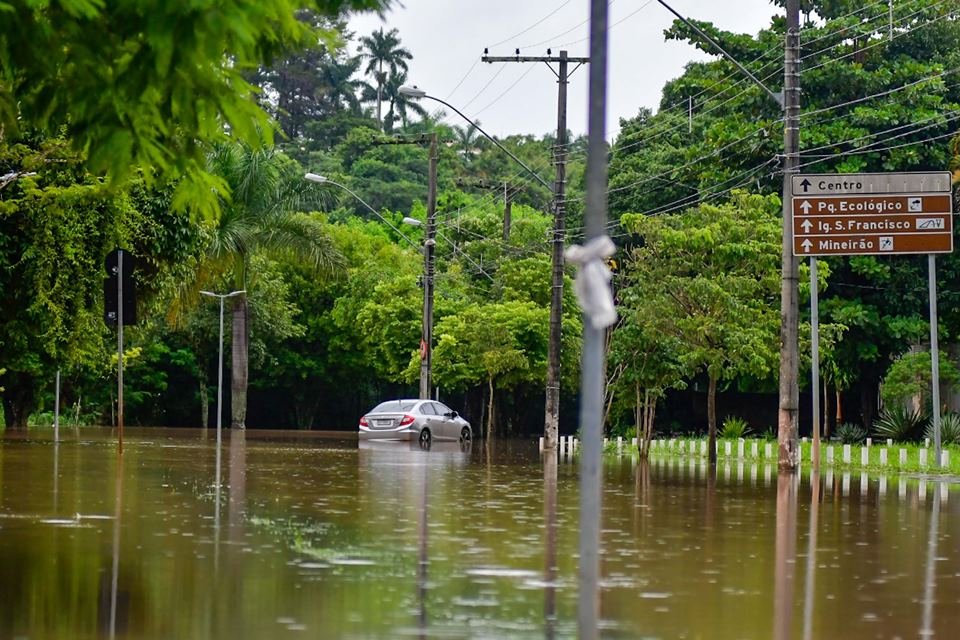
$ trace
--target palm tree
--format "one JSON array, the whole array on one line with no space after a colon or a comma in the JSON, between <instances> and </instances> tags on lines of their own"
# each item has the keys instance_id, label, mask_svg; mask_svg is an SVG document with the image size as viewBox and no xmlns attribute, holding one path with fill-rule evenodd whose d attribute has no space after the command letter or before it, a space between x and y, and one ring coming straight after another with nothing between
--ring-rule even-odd
<instances>
[{"instance_id":1,"label":"palm tree","mask_svg":"<svg viewBox=\"0 0 960 640\"><path fill-rule=\"evenodd\" d=\"M400 92L400 88L407 83L407 72L400 72L391 76L383 87L383 98L389 102L389 108L383 122L383 130L391 133L398 118L405 129L408 123L408 110L422 117L427 115L427 111L415 100Z\"/></svg>"},{"instance_id":2,"label":"palm tree","mask_svg":"<svg viewBox=\"0 0 960 640\"><path fill-rule=\"evenodd\" d=\"M475 124L471 124L466 126L453 125L454 141L460 152L462 154L468 158L479 150L484 140L479 134L475 125L482 125L480 121L476 119Z\"/></svg>"},{"instance_id":3,"label":"palm tree","mask_svg":"<svg viewBox=\"0 0 960 640\"><path fill-rule=\"evenodd\" d=\"M318 222L302 211L313 201L309 198L317 193L304 183L298 167L273 148L254 148L241 143L218 146L208 160L208 169L223 181L230 191L230 197L221 199L219 216L213 223L205 256L197 271L197 277L191 288L198 289L207 282L229 277L235 290L247 289L254 284L249 272L251 254L262 251L274 254L292 253L308 261L321 271L332 273L341 267L343 260ZM234 298L232 311L231 424L234 428L245 428L248 377L249 317L247 297L242 295Z\"/></svg>"},{"instance_id":4,"label":"palm tree","mask_svg":"<svg viewBox=\"0 0 960 640\"><path fill-rule=\"evenodd\" d=\"M317 88L315 97L325 113L337 113L345 110L358 115L361 111L360 99L358 95L366 83L353 77L362 63L361 57L335 56L329 56L325 63L317 68L321 85Z\"/></svg>"},{"instance_id":5,"label":"palm tree","mask_svg":"<svg viewBox=\"0 0 960 640\"><path fill-rule=\"evenodd\" d=\"M376 88L376 108L377 120L383 130L382 105L384 94L384 88L391 77L408 70L407 60L411 60L413 56L410 51L400 45L398 29L393 29L385 33L382 28L369 36L365 36L360 39L360 52L368 61L365 71L367 75L373 76Z\"/></svg>"}]
</instances>

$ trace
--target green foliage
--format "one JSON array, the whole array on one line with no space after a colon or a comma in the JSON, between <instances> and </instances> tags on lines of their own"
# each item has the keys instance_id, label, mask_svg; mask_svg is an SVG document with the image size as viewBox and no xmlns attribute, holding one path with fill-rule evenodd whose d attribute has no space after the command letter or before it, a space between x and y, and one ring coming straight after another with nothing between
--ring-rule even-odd
<instances>
[{"instance_id":1,"label":"green foliage","mask_svg":"<svg viewBox=\"0 0 960 640\"><path fill-rule=\"evenodd\" d=\"M932 383L931 355L929 351L913 351L902 355L890 368L884 380L881 395L884 402L888 406L903 403L915 397L921 398L922 406L930 407L930 391ZM960 380L960 372L945 353L940 352L939 365L941 385L956 387Z\"/></svg>"},{"instance_id":2,"label":"green foliage","mask_svg":"<svg viewBox=\"0 0 960 640\"><path fill-rule=\"evenodd\" d=\"M224 184L203 169L209 145L234 135L254 144L268 127L267 115L255 104L253 87L243 75L288 49L310 45L319 39L330 45L336 44L336 32L327 28L316 28L294 17L303 4L289 1L254 3L229 0L208 6L180 0L160 4L139 2L107 3L73 0L57 3L16 1L3 4L3 25L0 29L0 125L7 133L34 126L51 133L64 126L76 148L86 150L89 167L96 172L109 171L116 183L137 166L149 167L165 178L183 174L176 202L212 211L211 188L222 193ZM321 14L334 15L345 9L377 9L385 5L387 0L315 0L309 5Z\"/></svg>"},{"instance_id":3,"label":"green foliage","mask_svg":"<svg viewBox=\"0 0 960 640\"><path fill-rule=\"evenodd\" d=\"M881 413L879 418L874 425L874 433L883 438L892 439L897 442L904 442L918 439L929 418L924 413L901 404L902 405L888 405Z\"/></svg>"},{"instance_id":4,"label":"green foliage","mask_svg":"<svg viewBox=\"0 0 960 640\"><path fill-rule=\"evenodd\" d=\"M868 434L867 430L859 424L847 422L838 425L835 431L835 437L845 444L856 444L864 442Z\"/></svg>"},{"instance_id":5,"label":"green foliage","mask_svg":"<svg viewBox=\"0 0 960 640\"><path fill-rule=\"evenodd\" d=\"M952 412L941 415L941 442L943 445L954 444L960 444L960 413ZM924 434L932 443L934 439L934 426L932 421L928 421Z\"/></svg>"},{"instance_id":6,"label":"green foliage","mask_svg":"<svg viewBox=\"0 0 960 640\"><path fill-rule=\"evenodd\" d=\"M727 416L724 420L720 432L720 437L730 439L738 439L746 437L750 433L750 429L746 421L742 418L735 416Z\"/></svg>"},{"instance_id":7,"label":"green foliage","mask_svg":"<svg viewBox=\"0 0 960 640\"><path fill-rule=\"evenodd\" d=\"M549 330L549 310L527 302L514 301L501 303L472 306L445 318L436 325L436 333L439 337L434 354L435 377L440 385L447 387L462 388L493 380L502 388L509 388L521 382L542 380L545 376ZM412 378L417 361L411 360L407 378Z\"/></svg>"},{"instance_id":8,"label":"green foliage","mask_svg":"<svg viewBox=\"0 0 960 640\"><path fill-rule=\"evenodd\" d=\"M776 368L779 319L778 304L780 249L779 198L736 193L729 203L720 206L704 205L672 216L623 215L622 223L629 231L644 236L644 245L632 251L628 265L628 284L620 295L625 319L637 325L638 336L668 356L656 359L658 370L656 376L666 382L675 379L678 370L688 377L705 370L713 384L747 375L762 379L772 376ZM711 415L710 433L716 428Z\"/></svg>"}]
</instances>

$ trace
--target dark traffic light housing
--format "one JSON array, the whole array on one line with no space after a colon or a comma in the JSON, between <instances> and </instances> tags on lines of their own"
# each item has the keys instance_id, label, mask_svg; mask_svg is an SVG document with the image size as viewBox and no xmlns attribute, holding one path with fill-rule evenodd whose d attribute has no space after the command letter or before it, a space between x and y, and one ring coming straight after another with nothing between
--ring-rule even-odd
<instances>
[{"instance_id":1,"label":"dark traffic light housing","mask_svg":"<svg viewBox=\"0 0 960 640\"><path fill-rule=\"evenodd\" d=\"M136 325L136 289L133 277L135 258L131 253L115 248L105 259L105 269L108 276L103 282L104 298L104 320L107 325L113 326L117 324L118 306L118 285L122 280L123 292L123 325ZM122 274L118 274L119 254L123 251Z\"/></svg>"}]
</instances>

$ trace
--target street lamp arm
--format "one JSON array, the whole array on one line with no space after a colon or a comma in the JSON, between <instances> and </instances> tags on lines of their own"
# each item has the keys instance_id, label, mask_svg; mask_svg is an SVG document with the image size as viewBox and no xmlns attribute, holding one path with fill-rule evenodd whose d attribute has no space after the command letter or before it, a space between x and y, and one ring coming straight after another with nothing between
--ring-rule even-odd
<instances>
[{"instance_id":1,"label":"street lamp arm","mask_svg":"<svg viewBox=\"0 0 960 640\"><path fill-rule=\"evenodd\" d=\"M314 174L309 173L304 177L309 181L315 182L319 184L330 184L338 187L351 195L372 213L382 221L410 245L419 250L421 246L414 242L401 231L355 192L346 186L342 184L325 177L317 176Z\"/></svg>"},{"instance_id":2,"label":"street lamp arm","mask_svg":"<svg viewBox=\"0 0 960 640\"><path fill-rule=\"evenodd\" d=\"M424 93L422 97L430 99L440 103L451 109L472 126L478 130L483 136L489 140L516 162L524 168L535 180L548 189L554 188L545 181L532 169L493 137L482 129L480 126L455 107L446 101Z\"/></svg>"},{"instance_id":3,"label":"street lamp arm","mask_svg":"<svg viewBox=\"0 0 960 640\"><path fill-rule=\"evenodd\" d=\"M712 38L689 20L675 10L663 0L657 0L661 5L669 11L686 25L706 40L750 79L755 84L765 92L782 108L784 107L784 97L773 92L757 78L742 64L725 50Z\"/></svg>"}]
</instances>

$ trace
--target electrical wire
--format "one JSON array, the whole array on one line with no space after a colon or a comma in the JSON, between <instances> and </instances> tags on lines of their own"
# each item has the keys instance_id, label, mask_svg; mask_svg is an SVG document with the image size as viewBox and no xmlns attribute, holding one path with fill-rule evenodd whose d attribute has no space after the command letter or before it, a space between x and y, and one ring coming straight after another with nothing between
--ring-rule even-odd
<instances>
[{"instance_id":1,"label":"electrical wire","mask_svg":"<svg viewBox=\"0 0 960 640\"><path fill-rule=\"evenodd\" d=\"M465 109L477 99L496 79L503 71L506 67L506 65L501 65L498 69L488 81L473 97L460 107L461 110Z\"/></svg>"},{"instance_id":2,"label":"electrical wire","mask_svg":"<svg viewBox=\"0 0 960 640\"><path fill-rule=\"evenodd\" d=\"M808 73L826 66L839 62L856 55L861 55L866 51L891 42L891 38L884 38L872 44L838 57L832 57L828 60L817 65L804 69ZM960 15L960 10L955 12L921 23L910 29L893 34L893 39L901 38L922 28L927 27L943 20L954 18ZM909 19L923 11L919 11L907 17Z\"/></svg>"},{"instance_id":3,"label":"electrical wire","mask_svg":"<svg viewBox=\"0 0 960 640\"><path fill-rule=\"evenodd\" d=\"M491 48L502 45L532 30L554 15L567 5L569 4L571 0L566 0L552 11L542 18L523 30L499 42L490 45Z\"/></svg>"},{"instance_id":4,"label":"electrical wire","mask_svg":"<svg viewBox=\"0 0 960 640\"><path fill-rule=\"evenodd\" d=\"M638 8L619 20L607 26L607 32L635 15L650 5L655 0L648 0ZM555 45L558 47L565 47L588 41L591 37L589 36L577 40Z\"/></svg>"},{"instance_id":5,"label":"electrical wire","mask_svg":"<svg viewBox=\"0 0 960 640\"><path fill-rule=\"evenodd\" d=\"M535 65L528 65L526 70L510 85L506 89L490 102L480 109L472 114L474 119L495 104L520 83L535 67Z\"/></svg>"}]
</instances>

